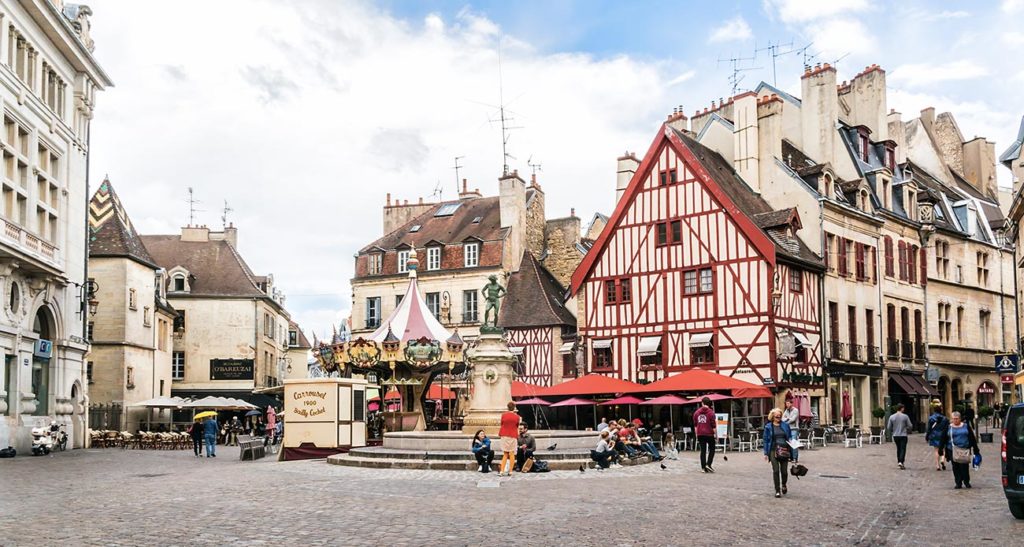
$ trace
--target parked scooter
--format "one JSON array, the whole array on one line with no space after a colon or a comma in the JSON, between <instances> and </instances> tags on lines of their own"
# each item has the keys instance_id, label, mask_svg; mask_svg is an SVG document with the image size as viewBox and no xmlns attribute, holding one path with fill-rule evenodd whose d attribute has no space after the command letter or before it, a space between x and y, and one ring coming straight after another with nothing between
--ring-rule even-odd
<instances>
[{"instance_id":1,"label":"parked scooter","mask_svg":"<svg viewBox=\"0 0 1024 547\"><path fill-rule=\"evenodd\" d=\"M32 440L32 449L33 455L48 455L51 451L53 447L53 439L49 434L49 432L46 428L38 427L31 430Z\"/></svg>"},{"instance_id":2,"label":"parked scooter","mask_svg":"<svg viewBox=\"0 0 1024 547\"><path fill-rule=\"evenodd\" d=\"M50 427L49 434L52 440L52 447L54 450L58 449L65 452L68 438L64 424L59 424L55 421L52 421Z\"/></svg>"}]
</instances>

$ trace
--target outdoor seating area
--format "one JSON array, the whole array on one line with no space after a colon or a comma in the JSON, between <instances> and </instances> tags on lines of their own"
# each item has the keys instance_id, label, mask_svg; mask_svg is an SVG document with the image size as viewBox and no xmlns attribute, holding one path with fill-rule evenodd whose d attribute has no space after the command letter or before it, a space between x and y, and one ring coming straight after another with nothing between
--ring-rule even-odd
<instances>
[{"instance_id":1,"label":"outdoor seating area","mask_svg":"<svg viewBox=\"0 0 1024 547\"><path fill-rule=\"evenodd\" d=\"M160 432L142 431L134 434L127 431L95 430L90 432L91 447L96 448L146 449L163 450L183 450L192 448L192 441L188 433L178 432Z\"/></svg>"}]
</instances>

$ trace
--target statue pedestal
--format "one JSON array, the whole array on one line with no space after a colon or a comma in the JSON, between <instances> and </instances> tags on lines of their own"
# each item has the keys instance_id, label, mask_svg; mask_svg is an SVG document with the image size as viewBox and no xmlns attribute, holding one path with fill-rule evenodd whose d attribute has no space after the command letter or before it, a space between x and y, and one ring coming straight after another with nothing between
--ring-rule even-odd
<instances>
[{"instance_id":1,"label":"statue pedestal","mask_svg":"<svg viewBox=\"0 0 1024 547\"><path fill-rule=\"evenodd\" d=\"M512 363L515 357L509 350L500 333L482 331L475 348L467 352L467 360L472 369L472 385L473 389L468 408L464 419L463 432L472 435L482 428L488 436L496 437L499 431L501 414L507 410L507 404L512 401L511 388L513 377Z\"/></svg>"}]
</instances>

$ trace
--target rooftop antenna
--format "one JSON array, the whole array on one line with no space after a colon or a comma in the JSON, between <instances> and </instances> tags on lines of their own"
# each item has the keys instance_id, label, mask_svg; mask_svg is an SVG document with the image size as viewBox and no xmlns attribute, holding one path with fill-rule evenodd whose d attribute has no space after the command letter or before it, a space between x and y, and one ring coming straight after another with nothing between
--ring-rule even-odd
<instances>
[{"instance_id":1,"label":"rooftop antenna","mask_svg":"<svg viewBox=\"0 0 1024 547\"><path fill-rule=\"evenodd\" d=\"M538 171L542 171L542 165L540 161L533 163L532 160L532 155L527 159L527 164L531 169L534 179Z\"/></svg>"},{"instance_id":2,"label":"rooftop antenna","mask_svg":"<svg viewBox=\"0 0 1024 547\"><path fill-rule=\"evenodd\" d=\"M850 55L850 52L847 52L832 62L832 66L835 67L838 72L838 65L840 61L844 59Z\"/></svg>"},{"instance_id":3,"label":"rooftop antenna","mask_svg":"<svg viewBox=\"0 0 1024 547\"><path fill-rule=\"evenodd\" d=\"M507 176L510 172L509 167L509 159L517 159L507 152L508 144L510 139L512 130L521 128L521 126L509 126L508 124L514 119L506 115L506 110L503 95L503 79L501 57L501 38L499 35L498 44L499 93L499 120L491 120L492 122L500 120L502 133L503 171L503 176Z\"/></svg>"},{"instance_id":4,"label":"rooftop antenna","mask_svg":"<svg viewBox=\"0 0 1024 547\"><path fill-rule=\"evenodd\" d=\"M792 40L785 44L777 42L773 44L770 40L768 46L763 48L755 49L755 58L758 52L765 51L769 52L772 58L773 86L777 87L776 62L777 58L794 52ZM788 47L788 51L784 51L780 52L780 50Z\"/></svg>"},{"instance_id":5,"label":"rooftop antenna","mask_svg":"<svg viewBox=\"0 0 1024 547\"><path fill-rule=\"evenodd\" d=\"M818 55L809 53L809 48L814 44L811 42L801 48L795 50L794 52L798 53L802 56L804 69L806 71L811 69L813 60Z\"/></svg>"},{"instance_id":6,"label":"rooftop antenna","mask_svg":"<svg viewBox=\"0 0 1024 547\"><path fill-rule=\"evenodd\" d=\"M228 204L227 200L224 200L224 206L222 210L222 214L221 217L223 228L227 229L228 223L228 214L234 211Z\"/></svg>"},{"instance_id":7,"label":"rooftop antenna","mask_svg":"<svg viewBox=\"0 0 1024 547\"><path fill-rule=\"evenodd\" d=\"M189 205L189 227L195 225L195 213L203 211L194 207L202 201L195 199L194 195L194 191L193 187L188 187L188 196L187 200Z\"/></svg>"},{"instance_id":8,"label":"rooftop antenna","mask_svg":"<svg viewBox=\"0 0 1024 547\"><path fill-rule=\"evenodd\" d=\"M465 158L465 156L456 156L454 159L454 167L456 182L456 197L461 193L460 184L460 175L459 171L463 166L459 166L459 160Z\"/></svg>"},{"instance_id":9,"label":"rooftop antenna","mask_svg":"<svg viewBox=\"0 0 1024 547\"><path fill-rule=\"evenodd\" d=\"M732 96L736 96L740 83L744 77L741 73L747 71L760 69L762 67L749 67L741 68L740 65L743 61L752 61L757 57L751 56L753 57L736 57L725 59L718 58L719 67L723 62L731 64L732 68L732 73L728 79L732 90Z\"/></svg>"},{"instance_id":10,"label":"rooftop antenna","mask_svg":"<svg viewBox=\"0 0 1024 547\"><path fill-rule=\"evenodd\" d=\"M438 179L434 190L432 194L431 193L431 198L434 198L436 196L439 202L443 201L443 188L440 179Z\"/></svg>"}]
</instances>

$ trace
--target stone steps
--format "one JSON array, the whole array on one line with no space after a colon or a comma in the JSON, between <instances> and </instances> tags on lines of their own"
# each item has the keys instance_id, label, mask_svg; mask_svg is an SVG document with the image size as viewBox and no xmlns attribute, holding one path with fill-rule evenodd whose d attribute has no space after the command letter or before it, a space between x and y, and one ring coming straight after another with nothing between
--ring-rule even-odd
<instances>
[{"instance_id":1,"label":"stone steps","mask_svg":"<svg viewBox=\"0 0 1024 547\"><path fill-rule=\"evenodd\" d=\"M327 460L330 464L355 467L386 469L449 470L476 471L479 467L470 451L454 452L449 451L437 452L428 452L394 449L386 449L379 447L366 447L354 449L348 453L331 456ZM594 463L590 458L589 451L571 450L558 450L537 454L541 460L548 462L549 470L575 470L582 466L593 469ZM651 462L651 458L644 456L632 461L624 460L622 465L637 465ZM501 458L497 458L492 464L492 470L497 471Z\"/></svg>"}]
</instances>

